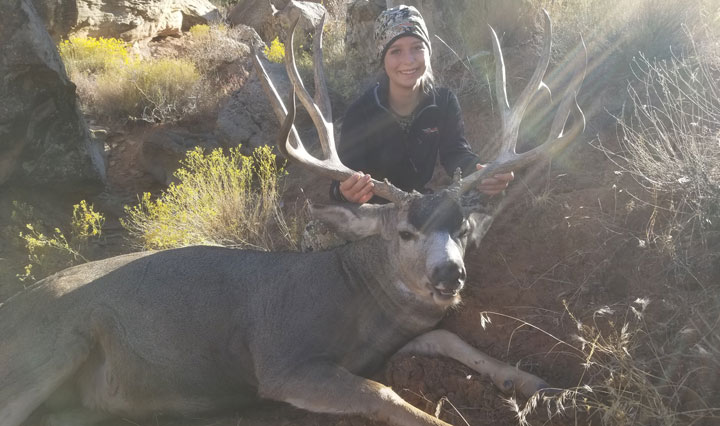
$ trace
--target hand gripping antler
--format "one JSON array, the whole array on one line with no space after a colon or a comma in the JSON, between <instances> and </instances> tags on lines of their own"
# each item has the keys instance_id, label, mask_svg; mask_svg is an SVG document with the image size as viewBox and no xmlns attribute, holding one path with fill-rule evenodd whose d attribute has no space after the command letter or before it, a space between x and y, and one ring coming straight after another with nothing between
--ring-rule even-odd
<instances>
[{"instance_id":1,"label":"hand gripping antler","mask_svg":"<svg viewBox=\"0 0 720 426\"><path fill-rule=\"evenodd\" d=\"M583 80L585 69L582 70L582 74L574 77L558 109L551 126L550 136L544 143L529 151L519 154L515 152L520 124L524 113L535 92L547 87L542 80L549 64L552 42L552 24L547 11L543 10L545 39L541 57L529 82L521 93L514 106L510 108L507 96L505 66L499 41L496 32L491 28L493 39L493 50L496 63L496 94L502 120L501 143L500 152L496 159L481 169L456 182L454 186L458 187L460 193L464 193L476 187L478 182L484 178L495 174L517 170L534 162L542 156L550 156L562 149L584 131L585 121L583 114L576 101L576 95ZM573 123L567 131L563 132L569 113L573 113Z\"/></svg>"},{"instance_id":2,"label":"hand gripping antler","mask_svg":"<svg viewBox=\"0 0 720 426\"><path fill-rule=\"evenodd\" d=\"M295 62L293 47L295 29L299 19L295 20L290 29L289 37L290 41L286 45L285 66L293 87L288 111L286 109L278 93L257 56L253 56L256 71L277 116L283 123L278 138L278 148L288 159L292 159L318 173L331 178L342 181L353 175L355 171L345 166L339 159L335 144L330 103L323 70L322 37L325 15L315 30L313 52L315 84L315 100L310 96L299 75ZM308 152L302 143L293 125L295 117L295 93L307 110L317 130L325 160L317 159ZM393 202L399 202L407 198L409 194L392 185L389 181L379 181L372 179L374 194Z\"/></svg>"}]
</instances>

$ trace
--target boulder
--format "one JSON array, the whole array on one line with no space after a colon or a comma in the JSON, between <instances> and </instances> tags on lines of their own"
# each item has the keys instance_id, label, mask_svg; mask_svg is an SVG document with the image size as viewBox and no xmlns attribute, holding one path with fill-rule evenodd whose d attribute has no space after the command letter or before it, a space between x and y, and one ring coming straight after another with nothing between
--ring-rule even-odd
<instances>
[{"instance_id":1,"label":"boulder","mask_svg":"<svg viewBox=\"0 0 720 426\"><path fill-rule=\"evenodd\" d=\"M275 114L256 74L253 69L249 77L241 88L232 94L229 99L219 111L214 132L218 140L223 147L234 147L240 145L249 152L261 146L275 146L277 142L277 134L282 124ZM284 64L270 62L262 56L260 60L284 103L286 104L290 96L292 86L286 72ZM294 124L304 145L310 149L316 147L318 142L317 135L311 117L297 100L297 114ZM247 69L251 69L252 65L246 64Z\"/></svg>"},{"instance_id":2,"label":"boulder","mask_svg":"<svg viewBox=\"0 0 720 426\"><path fill-rule=\"evenodd\" d=\"M297 1L291 0L287 5L276 14L283 29L289 29L292 24L295 20L299 20L298 25L298 32L303 33L312 34L317 26L319 26L322 19L326 12L325 8L321 4L305 1Z\"/></svg>"},{"instance_id":3,"label":"boulder","mask_svg":"<svg viewBox=\"0 0 720 426\"><path fill-rule=\"evenodd\" d=\"M386 7L386 0L354 0L348 6L346 20L345 50L347 59L346 70L352 77L354 81L360 81L359 87L365 87L370 81L375 79L380 67L375 44L374 33L375 20Z\"/></svg>"},{"instance_id":4,"label":"boulder","mask_svg":"<svg viewBox=\"0 0 720 426\"><path fill-rule=\"evenodd\" d=\"M278 31L274 19L274 14L278 11L269 0L239 0L228 14L228 20L232 26L244 25L253 28L265 43L269 44L274 38L278 36Z\"/></svg>"},{"instance_id":5,"label":"boulder","mask_svg":"<svg viewBox=\"0 0 720 426\"><path fill-rule=\"evenodd\" d=\"M252 75L239 90L232 94L229 100L218 113L215 132L223 146L230 147L241 145L250 150L265 145L273 146L279 127L279 122L274 113L259 81L257 76L253 71ZM289 92L291 86L283 64L271 63L263 60L263 65L282 97Z\"/></svg>"},{"instance_id":6,"label":"boulder","mask_svg":"<svg viewBox=\"0 0 720 426\"><path fill-rule=\"evenodd\" d=\"M197 24L206 24L213 21L218 21L222 18L216 7L207 0L32 0L46 23L48 30L55 41L71 36L114 37L130 42L148 39L160 36L175 36Z\"/></svg>"},{"instance_id":7,"label":"boulder","mask_svg":"<svg viewBox=\"0 0 720 426\"><path fill-rule=\"evenodd\" d=\"M307 1L290 1L280 4L281 8L276 7L274 3L269 0L245 0L237 3L229 13L228 18L232 26L245 25L255 29L266 44L268 44L277 37L284 41L283 28L288 28L295 19L300 18L298 30L296 34L296 43L301 44L307 41L307 36L312 34L326 10L321 4Z\"/></svg>"},{"instance_id":8,"label":"boulder","mask_svg":"<svg viewBox=\"0 0 720 426\"><path fill-rule=\"evenodd\" d=\"M77 189L84 185L99 186L105 179L105 166L102 144L92 138L78 106L75 85L69 80L56 48L30 0L7 0L0 3L0 102L0 184L12 179L26 185L62 186Z\"/></svg>"}]
</instances>

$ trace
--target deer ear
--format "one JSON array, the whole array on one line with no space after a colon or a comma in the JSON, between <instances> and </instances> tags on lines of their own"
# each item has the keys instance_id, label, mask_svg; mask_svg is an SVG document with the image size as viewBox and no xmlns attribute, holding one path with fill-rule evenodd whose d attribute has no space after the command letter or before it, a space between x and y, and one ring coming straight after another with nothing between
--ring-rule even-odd
<instances>
[{"instance_id":1,"label":"deer ear","mask_svg":"<svg viewBox=\"0 0 720 426\"><path fill-rule=\"evenodd\" d=\"M468 240L468 246L476 248L478 247L482 239L492 224L493 216L484 213L476 212L469 213L468 220L471 228Z\"/></svg>"},{"instance_id":2,"label":"deer ear","mask_svg":"<svg viewBox=\"0 0 720 426\"><path fill-rule=\"evenodd\" d=\"M389 213L394 211L397 208L392 204L378 205L372 204L356 205L352 204L342 205L334 204L330 205L316 204L310 204L310 211L311 215L325 223L330 228L344 238L351 240L355 240L374 235L381 234L385 230L388 221L392 217Z\"/></svg>"}]
</instances>

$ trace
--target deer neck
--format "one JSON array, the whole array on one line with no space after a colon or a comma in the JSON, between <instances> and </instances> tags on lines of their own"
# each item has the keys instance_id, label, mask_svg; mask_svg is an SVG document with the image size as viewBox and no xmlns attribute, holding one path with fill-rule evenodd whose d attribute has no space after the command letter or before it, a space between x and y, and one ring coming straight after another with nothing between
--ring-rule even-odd
<instances>
[{"instance_id":1,"label":"deer neck","mask_svg":"<svg viewBox=\"0 0 720 426\"><path fill-rule=\"evenodd\" d=\"M344 246L342 253L344 269L350 278L356 283L358 291L365 292L378 308L385 314L398 319L402 323L417 330L424 330L434 327L445 315L446 308L421 298L409 290L398 273L399 269L393 262L393 257L387 242L379 236L373 236Z\"/></svg>"}]
</instances>

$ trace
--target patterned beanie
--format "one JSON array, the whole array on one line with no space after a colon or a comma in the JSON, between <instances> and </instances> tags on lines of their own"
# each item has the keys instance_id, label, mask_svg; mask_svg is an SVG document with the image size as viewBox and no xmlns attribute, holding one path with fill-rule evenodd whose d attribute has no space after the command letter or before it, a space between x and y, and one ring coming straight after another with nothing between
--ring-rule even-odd
<instances>
[{"instance_id":1,"label":"patterned beanie","mask_svg":"<svg viewBox=\"0 0 720 426\"><path fill-rule=\"evenodd\" d=\"M386 52L392 43L400 37L408 35L417 37L425 43L431 53L431 46L426 25L420 13L415 7L411 6L400 5L384 11L380 14L375 23L375 38L378 56L382 63Z\"/></svg>"}]
</instances>

